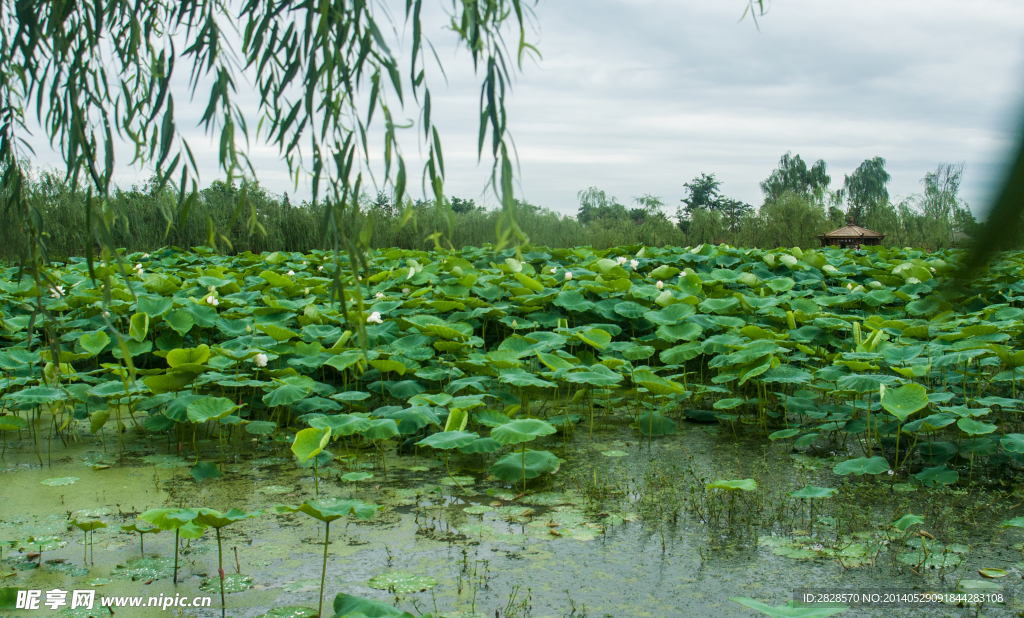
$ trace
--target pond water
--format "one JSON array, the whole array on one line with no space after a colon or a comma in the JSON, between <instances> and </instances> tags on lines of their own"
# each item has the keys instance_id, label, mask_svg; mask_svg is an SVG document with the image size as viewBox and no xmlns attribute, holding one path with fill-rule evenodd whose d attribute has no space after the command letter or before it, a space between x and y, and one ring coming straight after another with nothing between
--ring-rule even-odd
<instances>
[{"instance_id":1,"label":"pond water","mask_svg":"<svg viewBox=\"0 0 1024 618\"><path fill-rule=\"evenodd\" d=\"M970 483L935 491L883 475L855 477L838 485L827 459L844 453L837 443L804 455L727 425L680 422L678 434L639 441L625 412L599 418L591 438L585 410L584 419L570 435L555 434L530 445L549 449L564 460L559 473L530 482L525 493L489 476L486 455L451 456L451 479L442 461L425 452L402 454L386 451L387 478L377 451L363 450L346 460L343 444L330 445L340 457L319 470L319 499L359 499L385 506L371 521L341 520L332 525L324 598L324 616L338 592L384 601L417 615L506 617L753 616L755 612L729 600L745 596L776 606L788 601L794 589L946 591L996 585L1009 602L977 608L946 604L853 606L843 616L1011 616L1024 612L1022 532L999 530L999 522L1020 513L1007 480L973 471ZM177 586L172 581L174 532L145 535L142 561L138 534L120 530L144 510L160 507L267 509L263 515L222 528L223 564L230 584L243 589L226 595L228 616L255 617L286 606L275 615L306 616L316 612L325 526L303 514L277 515L271 507L316 498L312 469L299 469L290 453L291 436L224 440L223 476L197 482L190 473L192 448L126 432L123 457L114 435L106 435L106 447L85 432L60 447L41 445L42 467L30 435L10 433L0 472L1 587L48 590L96 588L97 595L211 596L212 608L167 610L185 616L216 616L221 614L217 570L217 543L212 531L182 545ZM436 579L437 585L423 591L381 590L369 585L375 577L396 573ZM83 533L67 523L75 518L101 518L109 527L94 532L90 564L83 564ZM37 567L7 541L56 536ZM808 486L840 489L833 498L796 500L785 493ZM708 482L751 478L759 484L753 492L707 489ZM220 446L216 439L196 443L207 461L218 461ZM909 512L925 518L902 533L890 524ZM131 616L168 615L164 610L120 608L116 613ZM100 617L108 612L63 609L53 614ZM988 580L978 569L1003 569L1007 575ZM373 475L350 483L339 478L350 471ZM50 614L7 608L0 615ZM411 589L434 582L407 577Z\"/></svg>"}]
</instances>

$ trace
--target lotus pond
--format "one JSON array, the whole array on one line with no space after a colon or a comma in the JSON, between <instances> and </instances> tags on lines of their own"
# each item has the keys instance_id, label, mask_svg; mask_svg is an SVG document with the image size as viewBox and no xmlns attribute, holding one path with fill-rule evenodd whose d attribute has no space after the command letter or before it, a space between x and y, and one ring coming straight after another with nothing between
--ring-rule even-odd
<instances>
[{"instance_id":1,"label":"lotus pond","mask_svg":"<svg viewBox=\"0 0 1024 618\"><path fill-rule=\"evenodd\" d=\"M97 596L210 596L212 606L172 610L189 616L722 616L1019 615L1024 609L1024 493L1020 489L1024 442L1017 373L1024 375L1023 253L1006 254L969 282L949 281L961 255L907 250L749 250L707 245L693 248L528 251L376 252L356 274L330 253L219 256L202 249L126 255L125 268L99 266L91 275L84 259L54 268L52 285L41 290L9 268L0 281L3 391L0 425L0 614L107 616L109 609L14 609L18 589L95 589ZM1003 602L781 608L797 589L1003 594ZM160 609L114 608L130 615L165 615ZM335 270L342 269L346 303L338 303Z\"/></svg>"}]
</instances>

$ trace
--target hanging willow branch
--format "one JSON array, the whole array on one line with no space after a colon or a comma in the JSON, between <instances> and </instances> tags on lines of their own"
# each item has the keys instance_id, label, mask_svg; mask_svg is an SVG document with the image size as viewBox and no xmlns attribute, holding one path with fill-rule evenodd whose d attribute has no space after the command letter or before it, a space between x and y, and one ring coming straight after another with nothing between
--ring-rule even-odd
<instances>
[{"instance_id":1,"label":"hanging willow branch","mask_svg":"<svg viewBox=\"0 0 1024 618\"><path fill-rule=\"evenodd\" d=\"M358 284L348 296L342 270L346 258L352 279L368 266L365 254L369 234L347 224L355 220L361 188L370 184L393 189L396 204L405 196L409 177L397 139L409 106L414 108L428 156L422 182L443 210L444 163L440 136L433 122L425 51L438 58L422 27L422 0L398 2L353 0L0 0L0 162L3 208L19 224L25 241L20 265L43 292L56 286L47 273L47 250L41 214L29 201L26 159L33 154L25 137L36 122L63 158L71 185L88 190L88 267L95 280L94 260L99 259L109 272L126 274L109 230L125 220L110 198L116 163L115 144L126 143L135 148L131 165L155 169L160 187L169 182L177 187L177 211L168 215L168 231L184 223L196 201L199 171L192 148L180 131L175 96L187 76L187 94L203 108L200 124L218 145L219 170L229 179L255 173L245 150L253 139L275 145L296 184L305 176L311 178L313 202L323 204L335 253L334 290L346 316L346 297L362 305ZM536 48L525 39L529 10L522 0L451 0L448 29L469 54L481 80L478 155L493 158L492 185L505 209L499 228L499 245L527 241L515 219L505 100L514 73ZM374 122L383 123L383 179L372 178L368 137ZM253 232L261 228L243 185L229 227L242 217ZM210 219L207 238L212 247L230 245ZM411 29L411 53L398 54L400 28ZM514 54L506 43L507 32L518 38ZM404 24L392 17L404 13Z\"/></svg>"}]
</instances>

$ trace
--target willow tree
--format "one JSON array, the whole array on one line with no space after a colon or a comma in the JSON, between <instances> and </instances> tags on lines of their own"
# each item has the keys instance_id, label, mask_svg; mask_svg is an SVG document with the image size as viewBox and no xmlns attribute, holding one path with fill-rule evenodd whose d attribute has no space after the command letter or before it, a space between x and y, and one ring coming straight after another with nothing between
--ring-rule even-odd
<instances>
[{"instance_id":1,"label":"willow tree","mask_svg":"<svg viewBox=\"0 0 1024 618\"><path fill-rule=\"evenodd\" d=\"M112 243L111 229L127 223L111 197L119 147L126 142L135 153L129 164L153 169L161 187L170 182L176 189L177 205L166 213L168 229L184 224L197 197L199 169L193 147L181 131L180 110L197 100L204 132L218 144L219 173L229 179L255 173L247 152L251 140L276 146L292 178L310 177L313 202L323 205L329 244L335 248L334 296L345 306L341 256L347 254L346 276L368 267L363 248L370 232L357 223L358 196L371 185L391 190L399 203L411 178L399 146L414 134L427 156L422 175L423 188L442 209L445 172L441 138L433 121L430 84L444 70L423 27L423 1L301 0L0 0L0 201L25 238L20 264L43 294L58 287L48 271L46 237L41 232L44 215L29 200L26 163L33 153L26 138L36 124L62 156L68 181L86 193L89 274L110 290L111 276L126 270ZM531 7L522 0L451 0L446 31L468 54L480 83L478 157L492 161L491 185L505 208L498 229L499 245L525 241L514 216L513 169L505 105L513 75L536 49L527 39ZM261 228L243 183L231 223L244 220L253 233ZM383 133L383 155L371 158L370 129ZM208 244L223 247L228 239L208 221ZM383 177L372 178L370 168L383 169ZM404 40L397 34L403 29L412 36Z\"/></svg>"}]
</instances>

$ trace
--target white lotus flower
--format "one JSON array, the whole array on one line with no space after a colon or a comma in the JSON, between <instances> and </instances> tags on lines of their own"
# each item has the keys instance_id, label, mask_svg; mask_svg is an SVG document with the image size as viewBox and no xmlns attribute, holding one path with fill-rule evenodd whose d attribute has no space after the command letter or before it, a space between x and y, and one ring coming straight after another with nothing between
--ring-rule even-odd
<instances>
[{"instance_id":1,"label":"white lotus flower","mask_svg":"<svg viewBox=\"0 0 1024 618\"><path fill-rule=\"evenodd\" d=\"M627 262L627 258L623 256L619 256L618 258L617 256L617 261L620 266L626 263Z\"/></svg>"},{"instance_id":2,"label":"white lotus flower","mask_svg":"<svg viewBox=\"0 0 1024 618\"><path fill-rule=\"evenodd\" d=\"M137 263L134 268L136 269L134 270L142 271L143 269L143 267L141 263Z\"/></svg>"},{"instance_id":3,"label":"white lotus flower","mask_svg":"<svg viewBox=\"0 0 1024 618\"><path fill-rule=\"evenodd\" d=\"M638 260L634 259L633 259L629 262L631 267L635 270L638 268L639 264Z\"/></svg>"},{"instance_id":4,"label":"white lotus flower","mask_svg":"<svg viewBox=\"0 0 1024 618\"><path fill-rule=\"evenodd\" d=\"M936 273L937 272L935 268L936 267L931 267L930 269L932 273Z\"/></svg>"},{"instance_id":5,"label":"white lotus flower","mask_svg":"<svg viewBox=\"0 0 1024 618\"><path fill-rule=\"evenodd\" d=\"M375 311L367 318L367 323L371 323L382 324L383 321L379 312Z\"/></svg>"},{"instance_id":6,"label":"white lotus flower","mask_svg":"<svg viewBox=\"0 0 1024 618\"><path fill-rule=\"evenodd\" d=\"M383 299L385 295L381 292L377 292L375 296L376 299Z\"/></svg>"},{"instance_id":7,"label":"white lotus flower","mask_svg":"<svg viewBox=\"0 0 1024 618\"><path fill-rule=\"evenodd\" d=\"M142 257L145 258L149 258L150 256L150 254L146 253L144 253Z\"/></svg>"},{"instance_id":8,"label":"white lotus flower","mask_svg":"<svg viewBox=\"0 0 1024 618\"><path fill-rule=\"evenodd\" d=\"M109 311L104 311L102 315L103 315L104 318L109 318L110 316L110 315Z\"/></svg>"},{"instance_id":9,"label":"white lotus flower","mask_svg":"<svg viewBox=\"0 0 1024 618\"><path fill-rule=\"evenodd\" d=\"M50 288L50 293L53 298L58 298L64 295L65 291L64 286L58 285Z\"/></svg>"},{"instance_id":10,"label":"white lotus flower","mask_svg":"<svg viewBox=\"0 0 1024 618\"><path fill-rule=\"evenodd\" d=\"M553 267L550 270L550 274L552 274L552 275L556 273L556 269L557 268Z\"/></svg>"},{"instance_id":11,"label":"white lotus flower","mask_svg":"<svg viewBox=\"0 0 1024 618\"><path fill-rule=\"evenodd\" d=\"M257 367L267 367L268 358L266 354L262 353L259 353L253 357L253 361Z\"/></svg>"},{"instance_id":12,"label":"white lotus flower","mask_svg":"<svg viewBox=\"0 0 1024 618\"><path fill-rule=\"evenodd\" d=\"M319 265L317 270L319 271L323 271L323 265Z\"/></svg>"},{"instance_id":13,"label":"white lotus flower","mask_svg":"<svg viewBox=\"0 0 1024 618\"><path fill-rule=\"evenodd\" d=\"M402 289L402 293L405 294L409 294L411 290L407 287Z\"/></svg>"},{"instance_id":14,"label":"white lotus flower","mask_svg":"<svg viewBox=\"0 0 1024 618\"><path fill-rule=\"evenodd\" d=\"M656 288L659 290L663 290L664 286L664 282L660 280L659 279L656 283Z\"/></svg>"},{"instance_id":15,"label":"white lotus flower","mask_svg":"<svg viewBox=\"0 0 1024 618\"><path fill-rule=\"evenodd\" d=\"M565 275L564 276L565 280L568 281L572 280L572 278L573 276L571 271L566 271Z\"/></svg>"},{"instance_id":16,"label":"white lotus flower","mask_svg":"<svg viewBox=\"0 0 1024 618\"><path fill-rule=\"evenodd\" d=\"M294 276L295 274L293 270L289 270L287 274L289 276Z\"/></svg>"},{"instance_id":17,"label":"white lotus flower","mask_svg":"<svg viewBox=\"0 0 1024 618\"><path fill-rule=\"evenodd\" d=\"M848 289L852 290L853 288L852 283L848 283L847 288Z\"/></svg>"},{"instance_id":18,"label":"white lotus flower","mask_svg":"<svg viewBox=\"0 0 1024 618\"><path fill-rule=\"evenodd\" d=\"M888 470L888 472L889 477L894 475L894 471L892 469Z\"/></svg>"},{"instance_id":19,"label":"white lotus flower","mask_svg":"<svg viewBox=\"0 0 1024 618\"><path fill-rule=\"evenodd\" d=\"M415 275L415 267L410 266L408 276L407 278L410 279Z\"/></svg>"},{"instance_id":20,"label":"white lotus flower","mask_svg":"<svg viewBox=\"0 0 1024 618\"><path fill-rule=\"evenodd\" d=\"M206 298L206 302L211 305L215 307L219 305L219 302L217 298L211 295Z\"/></svg>"},{"instance_id":21,"label":"white lotus flower","mask_svg":"<svg viewBox=\"0 0 1024 618\"><path fill-rule=\"evenodd\" d=\"M302 262L301 263L302 266L306 266L308 262L304 261Z\"/></svg>"}]
</instances>

